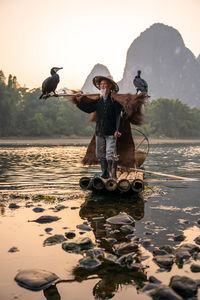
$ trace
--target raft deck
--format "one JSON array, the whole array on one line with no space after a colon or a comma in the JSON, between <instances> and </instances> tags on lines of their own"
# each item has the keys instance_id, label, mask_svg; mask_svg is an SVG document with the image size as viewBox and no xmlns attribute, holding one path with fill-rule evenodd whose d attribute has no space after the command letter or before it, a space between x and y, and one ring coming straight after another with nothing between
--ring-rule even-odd
<instances>
[{"instance_id":1,"label":"raft deck","mask_svg":"<svg viewBox=\"0 0 200 300\"><path fill-rule=\"evenodd\" d=\"M80 186L83 190L89 190L101 192L105 191L110 192L115 192L120 194L123 193L138 193L144 190L144 186L143 173L141 172L136 172L131 170L127 171L123 171L119 170L117 172L117 179L112 178L106 179L103 178L99 176L87 177L82 177L79 182Z\"/></svg>"}]
</instances>

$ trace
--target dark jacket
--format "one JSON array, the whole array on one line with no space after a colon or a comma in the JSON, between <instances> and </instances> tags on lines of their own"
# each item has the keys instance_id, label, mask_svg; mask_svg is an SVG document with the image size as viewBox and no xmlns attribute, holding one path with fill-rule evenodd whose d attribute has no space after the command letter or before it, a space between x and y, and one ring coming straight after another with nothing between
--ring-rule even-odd
<instances>
[{"instance_id":1,"label":"dark jacket","mask_svg":"<svg viewBox=\"0 0 200 300\"><path fill-rule=\"evenodd\" d=\"M87 113L91 113L96 111L96 125L95 134L98 136L107 136L114 135L115 131L119 130L118 131L122 134L123 126L123 119L122 117L119 119L120 114L122 109L122 107L119 103L112 99L110 94L109 93L107 100L104 102L103 96L98 99L90 102L87 102L85 97L84 96L78 104L77 102L77 106L83 111Z\"/></svg>"}]
</instances>

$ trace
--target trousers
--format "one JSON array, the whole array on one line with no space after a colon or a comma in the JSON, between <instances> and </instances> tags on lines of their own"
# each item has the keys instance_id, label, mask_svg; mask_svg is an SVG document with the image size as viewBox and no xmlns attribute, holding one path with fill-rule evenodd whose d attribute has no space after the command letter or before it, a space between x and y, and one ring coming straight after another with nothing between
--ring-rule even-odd
<instances>
[{"instance_id":1,"label":"trousers","mask_svg":"<svg viewBox=\"0 0 200 300\"><path fill-rule=\"evenodd\" d=\"M113 136L96 136L96 155L99 160L113 160L113 158L116 154L115 144L116 140L116 137L112 135Z\"/></svg>"}]
</instances>

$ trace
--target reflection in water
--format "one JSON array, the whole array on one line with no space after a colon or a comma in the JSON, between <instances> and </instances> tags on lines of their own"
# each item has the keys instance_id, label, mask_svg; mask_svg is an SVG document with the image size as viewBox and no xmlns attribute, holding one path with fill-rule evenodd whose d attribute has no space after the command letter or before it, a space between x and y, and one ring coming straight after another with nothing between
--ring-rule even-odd
<instances>
[{"instance_id":1,"label":"reflection in water","mask_svg":"<svg viewBox=\"0 0 200 300\"><path fill-rule=\"evenodd\" d=\"M111 254L115 255L112 246L114 245L108 241L109 237L115 238L118 243L127 242L127 233L120 231L120 226L112 226L116 233L111 235L106 229L106 219L119 214L121 212L125 212L138 221L144 217L144 202L142 196L121 197L111 196L103 197L103 196L91 194L87 197L80 210L80 214L81 218L88 221L93 229L93 230L98 247L105 250L106 255ZM92 274L97 274L101 280L97 283L95 285L93 289L94 298L103 300L112 298L121 286L130 284L140 288L143 286L143 282L147 279L145 273L141 270L137 271L128 267L123 266L123 267L111 261L104 260L103 265L93 272L84 270L82 268L78 267L74 269L74 275L77 280L83 280ZM138 257L134 258L139 261L139 253L137 253Z\"/></svg>"},{"instance_id":2,"label":"reflection in water","mask_svg":"<svg viewBox=\"0 0 200 300\"><path fill-rule=\"evenodd\" d=\"M54 285L51 286L43 291L44 295L47 300L60 300L61 298L56 286Z\"/></svg>"}]
</instances>

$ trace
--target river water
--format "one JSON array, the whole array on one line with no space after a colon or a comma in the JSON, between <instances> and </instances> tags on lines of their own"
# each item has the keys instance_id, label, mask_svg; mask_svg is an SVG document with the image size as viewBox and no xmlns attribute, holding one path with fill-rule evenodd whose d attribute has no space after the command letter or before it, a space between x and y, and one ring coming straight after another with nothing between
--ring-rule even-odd
<instances>
[{"instance_id":1,"label":"river water","mask_svg":"<svg viewBox=\"0 0 200 300\"><path fill-rule=\"evenodd\" d=\"M145 164L145 169L148 170L197 179L196 181L176 181L150 175L145 176L146 186L145 191L138 196L120 197L105 195L98 195L82 191L79 186L79 179L83 176L90 176L100 171L98 166L88 168L80 164L86 150L86 146L23 146L9 145L0 147L0 233L1 239L0 254L1 265L0 274L0 300L15 299L31 300L40 299L56 300L61 299L79 300L102 299L151 299L140 290L146 279L139 280L124 273L116 273L112 268L95 274L95 278L87 276L78 281L74 279L73 270L84 255L65 252L60 244L43 247L43 241L51 235L45 232L46 227L53 227L52 234L64 234L72 230L77 237L87 236L100 248L105 249L105 232L101 231L92 221L94 217L104 217L104 220L121 212L125 212L135 219L135 237L142 240L148 238L152 242L149 248L140 247L140 254L141 260L146 266L144 273L147 279L153 275L167 285L173 275L185 275L194 279L199 279L199 273L193 273L190 269L192 258L182 265L174 263L172 267L166 271L159 267L152 259L152 249L166 244L176 247L183 242L173 241L176 235L184 234L185 238L184 242L194 243L194 239L200 235L200 226L197 222L200 217L200 167L200 144L168 144L151 146L150 152ZM18 286L14 279L19 270L34 268L55 272L62 279L72 279L72 282L59 283L53 292L43 291L34 292ZM42 215L51 215L60 217L59 221L49 224L40 224L28 221L35 219ZM76 227L84 222L91 226L93 230L86 232ZM37 207L43 208L45 212L37 213L32 210ZM7 251L14 246L20 251L12 253ZM19 208L13 209L8 206L12 203L18 204ZM61 205L65 208L56 211L56 205Z\"/></svg>"}]
</instances>

